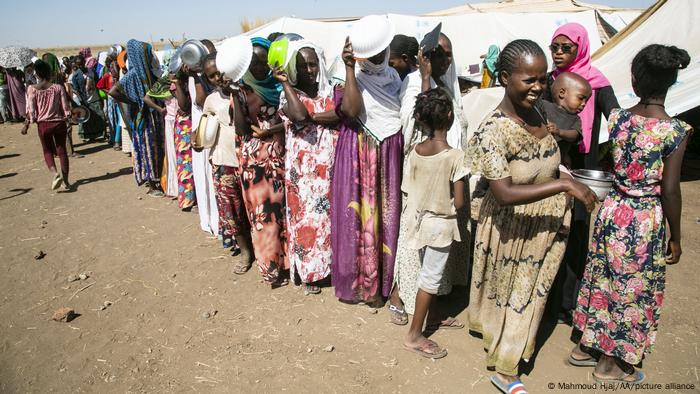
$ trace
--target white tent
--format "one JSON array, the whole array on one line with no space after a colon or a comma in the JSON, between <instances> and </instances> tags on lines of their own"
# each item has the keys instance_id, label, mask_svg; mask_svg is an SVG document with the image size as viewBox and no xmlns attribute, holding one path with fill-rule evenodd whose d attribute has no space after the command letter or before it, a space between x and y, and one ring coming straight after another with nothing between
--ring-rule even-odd
<instances>
[{"instance_id":1,"label":"white tent","mask_svg":"<svg viewBox=\"0 0 700 394\"><path fill-rule=\"evenodd\" d=\"M570 22L581 23L588 31L593 51L602 46L594 9L589 11L558 13L554 12L532 13L474 13L446 16L414 16L389 14L396 27L396 33L414 36L419 40L442 21L442 31L452 39L454 57L458 67L458 74L467 76L469 65L481 64L480 56L486 52L489 45L496 44L502 47L509 42L518 38L527 38L538 42L549 56L547 49L552 34L558 26ZM284 17L244 34L248 36L266 36L273 32L292 32L300 34L324 49L326 60L329 67L334 61L339 61L345 39L348 35L354 21L348 20L325 22Z\"/></svg>"},{"instance_id":2,"label":"white tent","mask_svg":"<svg viewBox=\"0 0 700 394\"><path fill-rule=\"evenodd\" d=\"M641 15L593 55L593 64L601 70L611 82L621 107L629 107L638 101L632 90L630 72L631 61L639 50L650 44L674 45L688 51L691 57L691 62L687 69L680 71L678 81L669 91L666 102L666 111L673 116L700 105L700 23L700 0L660 0Z\"/></svg>"}]
</instances>

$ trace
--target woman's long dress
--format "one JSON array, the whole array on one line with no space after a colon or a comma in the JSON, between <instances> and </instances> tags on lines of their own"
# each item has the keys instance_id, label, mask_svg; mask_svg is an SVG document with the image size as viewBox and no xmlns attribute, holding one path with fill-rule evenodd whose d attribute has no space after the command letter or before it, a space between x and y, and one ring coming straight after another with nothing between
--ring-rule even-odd
<instances>
[{"instance_id":1,"label":"woman's long dress","mask_svg":"<svg viewBox=\"0 0 700 394\"><path fill-rule=\"evenodd\" d=\"M520 360L530 358L534 351L535 338L551 286L563 257L570 219L570 201L564 192L532 203L513 206L500 206L492 193L488 190L481 205L475 241L469 311L469 329L482 334L487 355L487 365L506 375L517 375ZM549 182L557 177L560 158L558 146L551 133L540 140L496 109L482 124L470 142L469 153L473 160L471 170L481 173L484 181L511 177L513 183L523 185Z\"/></svg>"},{"instance_id":2,"label":"woman's long dress","mask_svg":"<svg viewBox=\"0 0 700 394\"><path fill-rule=\"evenodd\" d=\"M291 122L284 113L280 111L286 128L285 188L287 204L287 249L292 279L297 273L302 283L311 283L324 279L330 274L332 257L330 208L331 192L331 182L337 138L337 131L326 126L314 124L297 125ZM333 98L320 96L315 98L308 97L305 93L297 90L298 98L310 114L335 110ZM280 108L284 108L286 101L283 96Z\"/></svg>"},{"instance_id":3,"label":"woman's long dress","mask_svg":"<svg viewBox=\"0 0 700 394\"><path fill-rule=\"evenodd\" d=\"M665 221L661 200L661 185L664 165L663 160L673 153L690 132L690 126L679 120L662 120L635 115L628 111L618 109L611 112L609 127L614 163L614 187L605 199L596 219L592 242L574 317L574 325L583 332L581 344L590 347L634 365L639 363L645 354L650 352L655 342L665 285Z\"/></svg>"},{"instance_id":4,"label":"woman's long dress","mask_svg":"<svg viewBox=\"0 0 700 394\"><path fill-rule=\"evenodd\" d=\"M394 278L394 263L396 256L401 208L401 181L403 154L403 136L400 130L381 142L362 130L360 126L337 111L343 121L340 126L332 184L332 240L333 256L332 279L336 295L339 299L347 301L368 301L389 296ZM336 90L335 105L339 109L342 102L341 90Z\"/></svg>"}]
</instances>

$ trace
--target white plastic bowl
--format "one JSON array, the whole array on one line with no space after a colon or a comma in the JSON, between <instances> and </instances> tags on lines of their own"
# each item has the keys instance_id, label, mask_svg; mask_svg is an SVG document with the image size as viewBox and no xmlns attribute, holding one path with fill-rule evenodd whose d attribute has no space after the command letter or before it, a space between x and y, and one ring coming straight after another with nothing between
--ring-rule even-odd
<instances>
[{"instance_id":1,"label":"white plastic bowl","mask_svg":"<svg viewBox=\"0 0 700 394\"><path fill-rule=\"evenodd\" d=\"M357 59L367 59L378 54L384 50L390 45L395 33L395 28L393 22L389 19L388 15L368 15L356 21L352 27L349 37L353 47L354 54Z\"/></svg>"},{"instance_id":2,"label":"white plastic bowl","mask_svg":"<svg viewBox=\"0 0 700 394\"><path fill-rule=\"evenodd\" d=\"M244 36L239 36L225 40L221 45L217 52L216 60L216 64L218 71L224 73L226 76L234 81L239 81L245 74L251 62L253 50L252 44L249 38Z\"/></svg>"}]
</instances>

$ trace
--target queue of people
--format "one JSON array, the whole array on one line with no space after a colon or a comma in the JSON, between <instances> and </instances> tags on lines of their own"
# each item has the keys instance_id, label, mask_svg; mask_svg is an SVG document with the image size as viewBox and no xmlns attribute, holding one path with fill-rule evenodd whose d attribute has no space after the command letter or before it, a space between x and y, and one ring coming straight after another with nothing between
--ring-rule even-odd
<instances>
[{"instance_id":1,"label":"queue of people","mask_svg":"<svg viewBox=\"0 0 700 394\"><path fill-rule=\"evenodd\" d=\"M466 328L481 335L493 384L504 393L526 393L517 365L534 354L536 335L549 301L562 322L573 324L574 348L568 358L572 366L594 368L593 376L597 381L641 383L646 376L637 367L654 345L663 298L666 265L678 263L681 252L679 175L690 126L664 112L665 93L690 61L687 51L671 46L651 45L640 51L631 63L631 79L640 104L620 110L608 79L591 64L587 33L582 26L569 22L554 32L549 48L555 65L550 73L544 50L533 41L518 38L501 49L491 47L484 60L489 86L502 86L506 94L469 140L451 39L436 30L433 44L403 35L380 36L393 29L387 17L369 16L357 21L355 28L375 32L383 47L357 52L350 34L342 51L345 78L340 83L328 76L323 49L297 35L228 39L219 46L202 39L206 53L195 66L170 67L180 53L167 52L161 65L150 44L131 39L99 61L87 50L60 65L51 53L33 64L36 82L27 89L25 105L11 107L12 118L26 110L27 125L37 122L46 164L53 175L51 187L69 186L67 138L70 134L71 107L82 104L94 121L80 124L82 139L104 138L118 150L126 140L132 153L135 181L153 196L177 199L180 210L197 209L202 230L219 236L223 246L239 256L231 270L240 276L255 266L270 289L297 283L309 294L317 294L330 285L343 303L387 303L391 323L411 326L402 344L407 350L432 359L447 356L447 351L423 332ZM597 195L570 175L573 169L602 169L611 171L615 183L599 209L590 243L588 225ZM443 312L436 295L450 294L454 285L469 285L468 321L464 323ZM288 41L284 63L267 64L274 39ZM609 121L610 141L603 148L596 142L602 115ZM469 192L468 178L479 177L476 189ZM14 72L6 72L3 81L10 85ZM56 169L54 154L60 158L61 172Z\"/></svg>"}]
</instances>

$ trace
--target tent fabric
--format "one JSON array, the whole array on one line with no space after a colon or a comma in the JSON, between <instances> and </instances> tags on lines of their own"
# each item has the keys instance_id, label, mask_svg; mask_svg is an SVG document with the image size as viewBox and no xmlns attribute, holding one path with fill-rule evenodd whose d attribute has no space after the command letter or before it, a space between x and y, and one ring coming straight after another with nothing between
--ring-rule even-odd
<instances>
[{"instance_id":1,"label":"tent fabric","mask_svg":"<svg viewBox=\"0 0 700 394\"><path fill-rule=\"evenodd\" d=\"M511 0L507 1L490 2L470 4L432 12L427 14L429 16L441 16L470 13L506 12L513 13L553 12L557 13L572 12L578 12L591 10L606 11L614 11L618 9L612 7L596 4L590 4L572 0Z\"/></svg>"},{"instance_id":2,"label":"tent fabric","mask_svg":"<svg viewBox=\"0 0 700 394\"><path fill-rule=\"evenodd\" d=\"M675 45L688 51L691 57L691 63L686 69L680 70L677 83L669 90L665 106L668 113L673 116L700 106L700 44L700 24L696 23L700 15L700 0L663 0L658 2L600 49L593 56L593 65L600 69L609 80L622 107L629 107L637 103L638 99L632 91L630 69L632 60L638 51L651 44ZM607 140L607 129L605 135L601 135L601 140Z\"/></svg>"},{"instance_id":3,"label":"tent fabric","mask_svg":"<svg viewBox=\"0 0 700 394\"><path fill-rule=\"evenodd\" d=\"M549 51L546 51L552 33L560 25L571 22L581 23L589 33L592 52L601 46L601 42L594 10L581 12L569 13L473 13L451 16L431 17L388 14L396 28L396 34L403 34L416 37L420 41L424 35L439 23L443 23L442 31L452 38L453 49L458 75L469 75L468 66L481 64L480 56L485 53L492 43L502 47L516 38L528 38L538 43L549 56ZM343 62L340 57L345 39L348 35L354 21L324 22L284 17L246 33L245 36L266 36L273 32L295 32L323 48L326 55L326 61L330 68Z\"/></svg>"}]
</instances>

